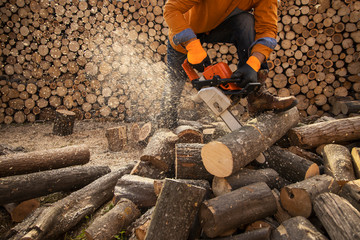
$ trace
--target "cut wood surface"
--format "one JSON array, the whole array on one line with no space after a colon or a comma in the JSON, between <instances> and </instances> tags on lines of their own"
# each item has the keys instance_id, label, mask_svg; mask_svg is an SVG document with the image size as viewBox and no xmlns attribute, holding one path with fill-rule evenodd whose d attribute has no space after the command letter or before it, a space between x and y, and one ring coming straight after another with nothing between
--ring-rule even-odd
<instances>
[{"instance_id":1,"label":"cut wood surface","mask_svg":"<svg viewBox=\"0 0 360 240\"><path fill-rule=\"evenodd\" d=\"M273 194L276 200L277 206L277 211L274 215L274 217L280 224L284 221L290 219L292 216L282 207L280 197L280 193L278 189L272 189Z\"/></svg>"},{"instance_id":2,"label":"cut wood surface","mask_svg":"<svg viewBox=\"0 0 360 240\"><path fill-rule=\"evenodd\" d=\"M127 231L131 233L130 234L129 240L144 240L152 217L152 215L155 209L155 205L154 207L150 208L143 214L138 218L128 227Z\"/></svg>"},{"instance_id":3,"label":"cut wood surface","mask_svg":"<svg viewBox=\"0 0 360 240\"><path fill-rule=\"evenodd\" d=\"M126 126L121 126L117 127L106 129L105 135L107 139L108 147L109 150L112 151L121 151L127 144L127 137Z\"/></svg>"},{"instance_id":4,"label":"cut wood surface","mask_svg":"<svg viewBox=\"0 0 360 240\"><path fill-rule=\"evenodd\" d=\"M228 193L205 201L202 204L199 215L201 225L206 236L213 238L218 236L227 231L237 227L243 224L247 224L274 214L277 208L276 200L270 188L263 182L259 182L257 183L251 184Z\"/></svg>"},{"instance_id":5,"label":"cut wood surface","mask_svg":"<svg viewBox=\"0 0 360 240\"><path fill-rule=\"evenodd\" d=\"M354 208L348 201L341 197L335 194L331 193L323 193L314 198L314 211L329 235L331 239L360 239L360 225L358 224L360 220L360 215L359 211Z\"/></svg>"},{"instance_id":6,"label":"cut wood surface","mask_svg":"<svg viewBox=\"0 0 360 240\"><path fill-rule=\"evenodd\" d=\"M360 211L360 179L358 179L356 180L350 181L348 182L342 187L340 193L339 191L339 195L347 200L359 211Z\"/></svg>"},{"instance_id":7,"label":"cut wood surface","mask_svg":"<svg viewBox=\"0 0 360 240\"><path fill-rule=\"evenodd\" d=\"M178 142L181 143L203 143L203 136L201 132L202 131L200 131L194 127L186 125L179 125L174 131L174 132L179 138Z\"/></svg>"},{"instance_id":8,"label":"cut wood surface","mask_svg":"<svg viewBox=\"0 0 360 240\"><path fill-rule=\"evenodd\" d=\"M288 185L281 189L280 195L281 205L290 215L295 216L302 216L308 218L312 214L313 210L313 201L315 197L321 193L328 192L339 193L340 187L333 177L324 174L322 175L315 176L304 180L303 181Z\"/></svg>"},{"instance_id":9,"label":"cut wood surface","mask_svg":"<svg viewBox=\"0 0 360 240\"><path fill-rule=\"evenodd\" d=\"M96 218L92 224L85 230L85 235L87 240L107 240L112 238L119 233L119 230L125 229L136 219L140 216L140 211L134 203L128 199L123 198L118 201L115 206L102 216Z\"/></svg>"},{"instance_id":10,"label":"cut wood surface","mask_svg":"<svg viewBox=\"0 0 360 240\"><path fill-rule=\"evenodd\" d=\"M348 118L340 119L336 120L317 123L307 125L293 128L289 130L288 134L291 144L307 149L315 148L322 144L334 143L338 143L352 141L360 139L360 117L350 117Z\"/></svg>"},{"instance_id":11,"label":"cut wood surface","mask_svg":"<svg viewBox=\"0 0 360 240\"><path fill-rule=\"evenodd\" d=\"M65 192L76 190L88 184L102 176L110 172L110 168L107 166L76 166L74 167L69 167L60 169L37 172L28 174L11 176L0 178L0 205L15 202L19 202L30 199L47 195L51 193L63 191Z\"/></svg>"},{"instance_id":12,"label":"cut wood surface","mask_svg":"<svg viewBox=\"0 0 360 240\"><path fill-rule=\"evenodd\" d=\"M4 208L8 211L11 216L12 221L18 223L22 221L40 206L40 201L37 199L28 199L30 200L23 201L17 204L18 203L11 203L4 205Z\"/></svg>"},{"instance_id":13,"label":"cut wood surface","mask_svg":"<svg viewBox=\"0 0 360 240\"><path fill-rule=\"evenodd\" d=\"M204 145L201 152L202 160L207 171L215 176L222 177L227 177L241 169L255 159L261 153L285 135L287 131L298 123L299 119L299 114L297 108L293 108L289 110L281 113L265 113L243 126L238 130L232 132L216 140Z\"/></svg>"},{"instance_id":14,"label":"cut wood surface","mask_svg":"<svg viewBox=\"0 0 360 240\"><path fill-rule=\"evenodd\" d=\"M37 151L25 153L9 154L4 156L0 156L0 177L9 176L18 174L22 174L46 170L52 169L56 169L65 167L75 165L85 164L89 162L90 158L90 152L88 146L84 145L74 145L68 147L53 149Z\"/></svg>"}]
</instances>

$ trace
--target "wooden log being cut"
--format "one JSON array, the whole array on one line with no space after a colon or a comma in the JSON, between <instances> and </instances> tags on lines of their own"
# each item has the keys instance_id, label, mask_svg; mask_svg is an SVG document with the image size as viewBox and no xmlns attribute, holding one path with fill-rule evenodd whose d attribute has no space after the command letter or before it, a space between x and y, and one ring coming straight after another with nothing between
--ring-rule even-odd
<instances>
[{"instance_id":1,"label":"wooden log being cut","mask_svg":"<svg viewBox=\"0 0 360 240\"><path fill-rule=\"evenodd\" d=\"M154 191L154 179L133 175L127 174L119 179L115 187L114 196L112 201L115 205L120 199L125 198L129 199L139 207L142 208L146 208L150 207L155 206L157 198Z\"/></svg>"},{"instance_id":2,"label":"wooden log being cut","mask_svg":"<svg viewBox=\"0 0 360 240\"><path fill-rule=\"evenodd\" d=\"M115 206L106 213L98 218L96 218L92 224L85 230L85 235L87 240L105 240L112 239L115 235L119 233L119 231L125 229L136 219L141 215L139 210L135 204L131 200L123 198L118 201Z\"/></svg>"},{"instance_id":3,"label":"wooden log being cut","mask_svg":"<svg viewBox=\"0 0 360 240\"><path fill-rule=\"evenodd\" d=\"M155 166L160 169L164 171L168 171L172 169L174 164L175 156L174 150L175 148L175 144L179 138L173 132L167 129L158 129L154 134L149 140L148 144L140 157L140 161L146 161L150 162Z\"/></svg>"},{"instance_id":4,"label":"wooden log being cut","mask_svg":"<svg viewBox=\"0 0 360 240\"><path fill-rule=\"evenodd\" d=\"M204 144L198 143L177 143L175 146L175 177L179 179L202 179L211 180L213 177L205 168L202 162L201 155L201 150Z\"/></svg>"},{"instance_id":5,"label":"wooden log being cut","mask_svg":"<svg viewBox=\"0 0 360 240\"><path fill-rule=\"evenodd\" d=\"M276 188L279 175L275 170L269 168L256 170L244 168L239 171L228 177L214 177L212 183L212 189L216 197L230 192L237 189L253 183L260 182L265 182L271 189Z\"/></svg>"},{"instance_id":6,"label":"wooden log being cut","mask_svg":"<svg viewBox=\"0 0 360 240\"><path fill-rule=\"evenodd\" d=\"M266 161L262 166L274 169L276 171L280 174L279 175L291 182L301 181L319 174L319 168L317 164L311 161L301 157L291 152L277 146L271 146L268 150L264 151L263 155L265 156Z\"/></svg>"},{"instance_id":7,"label":"wooden log being cut","mask_svg":"<svg viewBox=\"0 0 360 240\"><path fill-rule=\"evenodd\" d=\"M40 201L37 199L31 199L18 203L9 203L4 205L4 208L7 210L11 217L12 221L18 223L22 221L40 206Z\"/></svg>"},{"instance_id":8,"label":"wooden log being cut","mask_svg":"<svg viewBox=\"0 0 360 240\"><path fill-rule=\"evenodd\" d=\"M360 180L360 148L358 147L353 147L351 151L352 161L354 169L355 174L358 180L359 178Z\"/></svg>"},{"instance_id":9,"label":"wooden log being cut","mask_svg":"<svg viewBox=\"0 0 360 240\"><path fill-rule=\"evenodd\" d=\"M339 191L339 195L347 200L359 211L360 211L360 179L358 179L356 180L350 181L348 182L342 187L340 193Z\"/></svg>"},{"instance_id":10,"label":"wooden log being cut","mask_svg":"<svg viewBox=\"0 0 360 240\"><path fill-rule=\"evenodd\" d=\"M37 218L33 222L24 225L24 228L13 230L8 239L55 239L55 237L63 234L68 231L78 223L86 216L91 214L102 205L106 202L111 200L114 188L118 179L125 174L128 174L134 165L128 165L113 172L107 174L94 181L83 188L72 193L66 197L45 208Z\"/></svg>"},{"instance_id":11,"label":"wooden log being cut","mask_svg":"<svg viewBox=\"0 0 360 240\"><path fill-rule=\"evenodd\" d=\"M227 177L238 171L256 158L265 150L272 145L287 133L287 131L298 123L299 119L299 114L297 108L293 108L289 110L281 113L265 113L245 125L238 130L232 132L216 140L204 145L201 152L202 160L207 171L215 176L222 177Z\"/></svg>"},{"instance_id":12,"label":"wooden log being cut","mask_svg":"<svg viewBox=\"0 0 360 240\"><path fill-rule=\"evenodd\" d=\"M0 178L0 205L14 202L18 202L47 195L51 193L63 191L74 191L88 184L102 176L110 172L110 168L107 166L76 166L74 167L69 167L60 169L37 172L28 174L11 176Z\"/></svg>"},{"instance_id":13,"label":"wooden log being cut","mask_svg":"<svg viewBox=\"0 0 360 240\"><path fill-rule=\"evenodd\" d=\"M25 153L9 154L4 156L0 156L0 177L22 174L47 170L52 169L56 169L76 165L85 164L89 162L90 158L90 152L88 146L84 145L75 145L61 148L46 150L37 151Z\"/></svg>"},{"instance_id":14,"label":"wooden log being cut","mask_svg":"<svg viewBox=\"0 0 360 240\"><path fill-rule=\"evenodd\" d=\"M328 240L328 238L326 237L320 232L317 229L308 219L301 216L297 216L289 219L281 223L281 224L277 229L272 232L271 237L272 239L283 240Z\"/></svg>"},{"instance_id":15,"label":"wooden log being cut","mask_svg":"<svg viewBox=\"0 0 360 240\"><path fill-rule=\"evenodd\" d=\"M157 168L149 162L141 161L137 161L139 162L135 165L130 174L155 179L162 179L166 177L166 176L165 172Z\"/></svg>"},{"instance_id":16,"label":"wooden log being cut","mask_svg":"<svg viewBox=\"0 0 360 240\"><path fill-rule=\"evenodd\" d=\"M291 146L287 148L289 149L288 150L293 153L299 156L309 160L319 165L323 165L323 158L318 155L315 153L308 151L297 146Z\"/></svg>"},{"instance_id":17,"label":"wooden log being cut","mask_svg":"<svg viewBox=\"0 0 360 240\"><path fill-rule=\"evenodd\" d=\"M229 230L236 228L243 224L248 224L260 219L273 215L277 210L276 200L270 188L263 182L260 182L251 184L228 193L203 202L199 214L200 222L202 226L203 230L207 237L214 238Z\"/></svg>"},{"instance_id":18,"label":"wooden log being cut","mask_svg":"<svg viewBox=\"0 0 360 240\"><path fill-rule=\"evenodd\" d=\"M346 182L351 181L356 179L352 162L350 151L344 146L336 144L328 144L323 147L324 167L324 173L334 177L334 178L342 187Z\"/></svg>"},{"instance_id":19,"label":"wooden log being cut","mask_svg":"<svg viewBox=\"0 0 360 240\"><path fill-rule=\"evenodd\" d=\"M144 240L149 226L151 221L152 215L155 209L155 206L146 211L142 216L137 219L129 226L127 230L130 234L129 240Z\"/></svg>"},{"instance_id":20,"label":"wooden log being cut","mask_svg":"<svg viewBox=\"0 0 360 240\"><path fill-rule=\"evenodd\" d=\"M152 126L151 122L148 122L141 126L139 133L139 138L138 136L139 143L146 145L148 142L150 137L153 132Z\"/></svg>"},{"instance_id":21,"label":"wooden log being cut","mask_svg":"<svg viewBox=\"0 0 360 240\"><path fill-rule=\"evenodd\" d=\"M202 132L194 127L187 125L180 125L182 126L178 126L174 131L174 132L179 138L178 142L181 143L203 143L203 137Z\"/></svg>"},{"instance_id":22,"label":"wooden log being cut","mask_svg":"<svg viewBox=\"0 0 360 240\"><path fill-rule=\"evenodd\" d=\"M360 139L360 117L350 117L347 118L329 121L311 124L303 126L290 129L288 133L288 136L292 145L300 146L305 149L312 149L323 144L338 143L344 142L348 142Z\"/></svg>"},{"instance_id":23,"label":"wooden log being cut","mask_svg":"<svg viewBox=\"0 0 360 240\"><path fill-rule=\"evenodd\" d=\"M204 188L198 187L179 180L170 179L166 179L162 191L158 198L152 218L145 239L150 240L167 239L180 240L187 239L190 233L190 229L193 225L196 219L200 205L204 198L206 191Z\"/></svg>"},{"instance_id":24,"label":"wooden log being cut","mask_svg":"<svg viewBox=\"0 0 360 240\"><path fill-rule=\"evenodd\" d=\"M62 136L71 135L73 132L74 125L75 121L76 115L75 113L71 111L65 110L59 109L61 110L56 110L53 128L53 134L56 135Z\"/></svg>"},{"instance_id":25,"label":"wooden log being cut","mask_svg":"<svg viewBox=\"0 0 360 240\"><path fill-rule=\"evenodd\" d=\"M127 139L126 126L121 126L117 127L106 129L106 131L105 135L107 139L108 147L109 150L115 152L123 150L124 148L127 144Z\"/></svg>"},{"instance_id":26,"label":"wooden log being cut","mask_svg":"<svg viewBox=\"0 0 360 240\"><path fill-rule=\"evenodd\" d=\"M341 197L335 194L331 193L323 193L314 198L314 210L317 216L326 230L331 239L360 239L360 212L351 205L348 201Z\"/></svg>"},{"instance_id":27,"label":"wooden log being cut","mask_svg":"<svg viewBox=\"0 0 360 240\"><path fill-rule=\"evenodd\" d=\"M315 197L321 193L326 192L339 193L340 187L333 177L328 175L324 174L309 178L297 183L291 184L281 189L280 194L280 198L282 207L292 216L302 216L307 218L312 215L313 209L313 201Z\"/></svg>"}]
</instances>

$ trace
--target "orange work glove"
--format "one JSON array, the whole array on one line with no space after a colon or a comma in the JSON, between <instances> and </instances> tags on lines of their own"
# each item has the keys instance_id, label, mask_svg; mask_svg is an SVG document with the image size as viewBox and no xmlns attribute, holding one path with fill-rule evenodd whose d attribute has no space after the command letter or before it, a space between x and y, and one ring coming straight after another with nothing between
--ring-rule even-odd
<instances>
[{"instance_id":1,"label":"orange work glove","mask_svg":"<svg viewBox=\"0 0 360 240\"><path fill-rule=\"evenodd\" d=\"M194 68L200 72L203 72L205 67L209 66L211 64L210 59L201 44L199 39L195 39L197 40L192 41L186 45L186 50L188 51L187 56L188 61Z\"/></svg>"}]
</instances>

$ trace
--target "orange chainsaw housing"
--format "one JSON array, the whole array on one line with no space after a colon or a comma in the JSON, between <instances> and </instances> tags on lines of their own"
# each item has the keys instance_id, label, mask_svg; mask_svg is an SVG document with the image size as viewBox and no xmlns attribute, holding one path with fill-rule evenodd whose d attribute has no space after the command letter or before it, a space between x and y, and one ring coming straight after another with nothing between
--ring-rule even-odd
<instances>
[{"instance_id":1,"label":"orange chainsaw housing","mask_svg":"<svg viewBox=\"0 0 360 240\"><path fill-rule=\"evenodd\" d=\"M203 73L203 77L207 80L209 80L213 79L216 74L218 76L222 79L226 79L231 78L232 72L228 65L227 64L223 62L219 62L214 65L211 65L205 68ZM199 76L196 72L191 66L186 59L182 65L182 66L190 80L191 81L198 79L199 79ZM224 84L221 84L220 87L225 90L241 90L240 86L239 88L235 83L228 83Z\"/></svg>"}]
</instances>

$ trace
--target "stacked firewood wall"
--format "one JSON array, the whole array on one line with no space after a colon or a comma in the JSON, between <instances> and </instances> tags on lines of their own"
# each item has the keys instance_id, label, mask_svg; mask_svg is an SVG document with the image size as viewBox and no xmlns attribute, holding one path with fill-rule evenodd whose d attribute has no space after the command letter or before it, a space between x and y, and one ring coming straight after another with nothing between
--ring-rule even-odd
<instances>
[{"instance_id":1,"label":"stacked firewood wall","mask_svg":"<svg viewBox=\"0 0 360 240\"><path fill-rule=\"evenodd\" d=\"M115 119L127 121L138 121L156 114L159 107L163 86L166 82L165 64L168 27L162 16L164 0L80 1L76 0L0 0L0 76L0 123L21 123L52 118L55 109L68 109L74 111L79 119ZM281 96L295 95L300 101L298 107L303 116L320 115L330 112L333 104L340 96L350 100L359 99L360 85L359 81L360 61L360 3L356 1L302 0L279 1L278 45L268 60L270 70L266 85L271 93ZM226 61L234 71L238 60L235 47L230 44L207 44L208 53L215 62ZM196 108L197 104L190 102L189 98L183 98L181 107ZM184 97L194 93L190 86L185 88ZM246 101L241 101L242 106L246 107Z\"/></svg>"}]
</instances>

